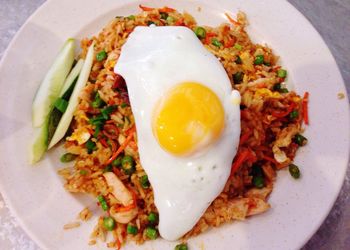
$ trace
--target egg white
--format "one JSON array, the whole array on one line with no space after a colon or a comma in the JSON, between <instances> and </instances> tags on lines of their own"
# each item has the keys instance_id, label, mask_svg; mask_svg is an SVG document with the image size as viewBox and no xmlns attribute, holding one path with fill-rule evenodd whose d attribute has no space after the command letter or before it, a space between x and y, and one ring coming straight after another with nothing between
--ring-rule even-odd
<instances>
[{"instance_id":1,"label":"egg white","mask_svg":"<svg viewBox=\"0 0 350 250\"><path fill-rule=\"evenodd\" d=\"M135 119L138 138L138 146L141 163L147 174L153 189L155 204L159 213L159 231L161 236L168 240L176 240L192 229L214 199L221 193L230 174L231 164L237 150L240 133L240 96L238 92L232 89L229 79L223 67L216 57L209 52L205 48L191 30L185 27L136 27L122 48L121 54L115 67L115 73L120 74L126 80L131 106ZM225 126L223 132L218 140L204 150L194 155L183 157L175 156L163 150L152 132L152 116L158 102L168 90L182 82L198 82L210 88L219 97L225 112Z\"/></svg>"}]
</instances>

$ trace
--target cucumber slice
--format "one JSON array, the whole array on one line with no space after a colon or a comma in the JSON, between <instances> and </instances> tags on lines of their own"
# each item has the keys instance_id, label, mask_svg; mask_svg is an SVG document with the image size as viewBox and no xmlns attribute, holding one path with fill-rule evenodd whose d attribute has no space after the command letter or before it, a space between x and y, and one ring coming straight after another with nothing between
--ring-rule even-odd
<instances>
[{"instance_id":1,"label":"cucumber slice","mask_svg":"<svg viewBox=\"0 0 350 250\"><path fill-rule=\"evenodd\" d=\"M73 65L74 59L75 40L71 38L67 40L59 53L40 86L35 96L32 106L32 118L33 126L42 128L52 108L53 104L59 96L65 80L67 76Z\"/></svg>"},{"instance_id":2,"label":"cucumber slice","mask_svg":"<svg viewBox=\"0 0 350 250\"><path fill-rule=\"evenodd\" d=\"M33 142L31 146L29 158L29 163L33 164L39 161L45 153L47 149L48 143L48 120L46 120L43 125L39 128L34 128L34 138Z\"/></svg>"},{"instance_id":3,"label":"cucumber slice","mask_svg":"<svg viewBox=\"0 0 350 250\"><path fill-rule=\"evenodd\" d=\"M86 58L78 79L76 83L72 94L69 100L69 103L67 108L61 119L53 136L48 147L49 149L52 147L63 138L65 134L68 129L79 101L79 96L81 91L87 83L91 70L94 58L94 43L92 43L89 48L87 54Z\"/></svg>"},{"instance_id":4,"label":"cucumber slice","mask_svg":"<svg viewBox=\"0 0 350 250\"><path fill-rule=\"evenodd\" d=\"M70 87L74 81L78 76L81 71L82 67L83 67L84 61L83 59L79 59L79 60L75 65L67 77L64 83L61 91L59 97L62 97L65 93Z\"/></svg>"}]
</instances>

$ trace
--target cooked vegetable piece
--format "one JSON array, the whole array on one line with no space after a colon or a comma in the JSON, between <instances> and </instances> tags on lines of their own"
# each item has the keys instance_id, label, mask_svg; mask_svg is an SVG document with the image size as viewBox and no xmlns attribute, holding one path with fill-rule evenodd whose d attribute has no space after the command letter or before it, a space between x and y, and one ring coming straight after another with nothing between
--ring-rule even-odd
<instances>
[{"instance_id":1,"label":"cooked vegetable piece","mask_svg":"<svg viewBox=\"0 0 350 250\"><path fill-rule=\"evenodd\" d=\"M294 120L294 119L298 118L299 114L300 113L296 110L293 110L289 115L290 119Z\"/></svg>"},{"instance_id":2,"label":"cooked vegetable piece","mask_svg":"<svg viewBox=\"0 0 350 250\"><path fill-rule=\"evenodd\" d=\"M122 157L121 155L119 156L114 160L112 161L112 165L116 167L117 167L121 166L122 162L123 155Z\"/></svg>"},{"instance_id":3,"label":"cooked vegetable piece","mask_svg":"<svg viewBox=\"0 0 350 250\"><path fill-rule=\"evenodd\" d=\"M287 71L283 69L279 69L277 72L277 76L281 78L286 78L287 76Z\"/></svg>"},{"instance_id":4,"label":"cooked vegetable piece","mask_svg":"<svg viewBox=\"0 0 350 250\"><path fill-rule=\"evenodd\" d=\"M242 60L240 56L237 56L237 57L235 61L236 64L242 64Z\"/></svg>"},{"instance_id":5,"label":"cooked vegetable piece","mask_svg":"<svg viewBox=\"0 0 350 250\"><path fill-rule=\"evenodd\" d=\"M70 153L66 153L64 154L60 157L60 161L63 163L71 162L72 161L76 159L77 155Z\"/></svg>"},{"instance_id":6,"label":"cooked vegetable piece","mask_svg":"<svg viewBox=\"0 0 350 250\"><path fill-rule=\"evenodd\" d=\"M293 139L294 142L300 146L303 146L307 144L307 138L300 134L296 134Z\"/></svg>"},{"instance_id":7,"label":"cooked vegetable piece","mask_svg":"<svg viewBox=\"0 0 350 250\"><path fill-rule=\"evenodd\" d=\"M86 142L86 147L89 154L90 154L95 150L97 149L96 143L94 142L90 139Z\"/></svg>"},{"instance_id":8,"label":"cooked vegetable piece","mask_svg":"<svg viewBox=\"0 0 350 250\"><path fill-rule=\"evenodd\" d=\"M233 78L234 84L240 84L242 82L244 75L245 74L241 71L237 72L233 75Z\"/></svg>"},{"instance_id":9,"label":"cooked vegetable piece","mask_svg":"<svg viewBox=\"0 0 350 250\"><path fill-rule=\"evenodd\" d=\"M152 227L147 227L145 230L145 234L147 238L148 236L148 238L153 240L157 238L158 237L158 233L156 229Z\"/></svg>"},{"instance_id":10,"label":"cooked vegetable piece","mask_svg":"<svg viewBox=\"0 0 350 250\"><path fill-rule=\"evenodd\" d=\"M145 189L149 188L150 186L150 182L149 184L148 176L146 175L144 175L139 178L139 179L141 186Z\"/></svg>"},{"instance_id":11,"label":"cooked vegetable piece","mask_svg":"<svg viewBox=\"0 0 350 250\"><path fill-rule=\"evenodd\" d=\"M104 169L103 171L104 173L107 172L112 172L113 170L113 166L111 165L107 165Z\"/></svg>"},{"instance_id":12,"label":"cooked vegetable piece","mask_svg":"<svg viewBox=\"0 0 350 250\"><path fill-rule=\"evenodd\" d=\"M160 12L160 15L161 19L166 20L168 17L168 13L164 12Z\"/></svg>"},{"instance_id":13,"label":"cooked vegetable piece","mask_svg":"<svg viewBox=\"0 0 350 250\"><path fill-rule=\"evenodd\" d=\"M136 171L135 164L133 157L128 155L126 155L122 158L121 162L122 166L122 168L125 174L130 175Z\"/></svg>"},{"instance_id":14,"label":"cooked vegetable piece","mask_svg":"<svg viewBox=\"0 0 350 250\"><path fill-rule=\"evenodd\" d=\"M107 58L107 54L105 50L100 51L98 54L97 52L96 59L98 61L102 61L106 59Z\"/></svg>"},{"instance_id":15,"label":"cooked vegetable piece","mask_svg":"<svg viewBox=\"0 0 350 250\"><path fill-rule=\"evenodd\" d=\"M172 16L168 16L166 20L167 22L167 24L171 25L172 24L176 21L175 20Z\"/></svg>"},{"instance_id":16,"label":"cooked vegetable piece","mask_svg":"<svg viewBox=\"0 0 350 250\"><path fill-rule=\"evenodd\" d=\"M111 105L113 106L108 106L102 109L101 112L102 117L106 120L108 120L109 119L111 114L117 109L117 106L115 105Z\"/></svg>"},{"instance_id":17,"label":"cooked vegetable piece","mask_svg":"<svg viewBox=\"0 0 350 250\"><path fill-rule=\"evenodd\" d=\"M127 18L130 20L135 20L135 16L133 15L129 15Z\"/></svg>"},{"instance_id":18,"label":"cooked vegetable piece","mask_svg":"<svg viewBox=\"0 0 350 250\"><path fill-rule=\"evenodd\" d=\"M203 27L197 26L199 27L196 27L194 31L197 37L201 39L205 38L206 36L206 31Z\"/></svg>"},{"instance_id":19,"label":"cooked vegetable piece","mask_svg":"<svg viewBox=\"0 0 350 250\"><path fill-rule=\"evenodd\" d=\"M129 224L127 226L127 233L129 234L136 235L138 232L138 228L136 226Z\"/></svg>"},{"instance_id":20,"label":"cooked vegetable piece","mask_svg":"<svg viewBox=\"0 0 350 250\"><path fill-rule=\"evenodd\" d=\"M238 50L242 50L243 47L241 47L243 46L237 43L234 45L234 48Z\"/></svg>"},{"instance_id":21,"label":"cooked vegetable piece","mask_svg":"<svg viewBox=\"0 0 350 250\"><path fill-rule=\"evenodd\" d=\"M289 167L289 171L291 175L294 179L299 179L301 174L300 173L299 167L294 164L290 164Z\"/></svg>"},{"instance_id":22,"label":"cooked vegetable piece","mask_svg":"<svg viewBox=\"0 0 350 250\"><path fill-rule=\"evenodd\" d=\"M174 250L188 250L188 247L186 243L184 243L176 245Z\"/></svg>"},{"instance_id":23,"label":"cooked vegetable piece","mask_svg":"<svg viewBox=\"0 0 350 250\"><path fill-rule=\"evenodd\" d=\"M274 85L273 88L274 91L277 91L281 93L288 93L288 89L284 87L283 88L281 83L278 83Z\"/></svg>"},{"instance_id":24,"label":"cooked vegetable piece","mask_svg":"<svg viewBox=\"0 0 350 250\"><path fill-rule=\"evenodd\" d=\"M47 73L36 94L32 106L32 116L33 126L38 128L43 126L52 108L54 103L59 96L63 86L64 82L72 67L74 60L75 39L68 39L59 53L54 62Z\"/></svg>"},{"instance_id":25,"label":"cooked vegetable piece","mask_svg":"<svg viewBox=\"0 0 350 250\"><path fill-rule=\"evenodd\" d=\"M104 226L106 230L111 231L115 228L116 224L114 219L112 217L108 216L109 217L104 217L103 222L103 226Z\"/></svg>"},{"instance_id":26,"label":"cooked vegetable piece","mask_svg":"<svg viewBox=\"0 0 350 250\"><path fill-rule=\"evenodd\" d=\"M265 186L264 181L264 177L262 176L254 176L252 181L255 187L259 188L263 188Z\"/></svg>"},{"instance_id":27,"label":"cooked vegetable piece","mask_svg":"<svg viewBox=\"0 0 350 250\"><path fill-rule=\"evenodd\" d=\"M147 218L150 223L153 224L157 224L158 222L158 214L157 214L153 212L151 212L148 216Z\"/></svg>"},{"instance_id":28,"label":"cooked vegetable piece","mask_svg":"<svg viewBox=\"0 0 350 250\"><path fill-rule=\"evenodd\" d=\"M99 203L101 206L101 207L104 211L108 211L109 207L105 199L102 195L99 195L97 198Z\"/></svg>"},{"instance_id":29,"label":"cooked vegetable piece","mask_svg":"<svg viewBox=\"0 0 350 250\"><path fill-rule=\"evenodd\" d=\"M222 43L218 40L215 38L213 38L211 42L214 46L219 47L223 46L222 45Z\"/></svg>"},{"instance_id":30,"label":"cooked vegetable piece","mask_svg":"<svg viewBox=\"0 0 350 250\"><path fill-rule=\"evenodd\" d=\"M50 148L62 139L67 131L72 120L74 112L78 104L78 101L81 90L83 89L87 82L89 77L93 61L94 53L94 41L90 46L88 50L86 58L78 79L75 85L74 89L70 98L69 97L69 102L68 106L59 123L51 141L48 148Z\"/></svg>"},{"instance_id":31,"label":"cooked vegetable piece","mask_svg":"<svg viewBox=\"0 0 350 250\"><path fill-rule=\"evenodd\" d=\"M260 65L264 63L264 56L262 55L258 55L255 57L254 64L256 65Z\"/></svg>"},{"instance_id":32,"label":"cooked vegetable piece","mask_svg":"<svg viewBox=\"0 0 350 250\"><path fill-rule=\"evenodd\" d=\"M83 169L84 170L80 170L79 174L80 172L80 175L84 175L83 176L88 174L88 171Z\"/></svg>"},{"instance_id":33,"label":"cooked vegetable piece","mask_svg":"<svg viewBox=\"0 0 350 250\"><path fill-rule=\"evenodd\" d=\"M98 92L96 92L94 99L92 102L92 107L95 108L99 108L103 106L104 104L105 106L105 103L101 98Z\"/></svg>"},{"instance_id":34,"label":"cooked vegetable piece","mask_svg":"<svg viewBox=\"0 0 350 250\"><path fill-rule=\"evenodd\" d=\"M61 98L59 98L55 101L54 106L54 107L58 109L61 113L64 113L68 105L68 103L65 99Z\"/></svg>"}]
</instances>

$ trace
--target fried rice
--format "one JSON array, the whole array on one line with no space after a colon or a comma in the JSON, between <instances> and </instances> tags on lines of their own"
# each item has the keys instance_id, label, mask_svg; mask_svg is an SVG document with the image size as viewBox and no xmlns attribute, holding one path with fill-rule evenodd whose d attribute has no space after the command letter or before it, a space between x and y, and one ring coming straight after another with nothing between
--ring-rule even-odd
<instances>
[{"instance_id":1,"label":"fried rice","mask_svg":"<svg viewBox=\"0 0 350 250\"><path fill-rule=\"evenodd\" d=\"M105 51L102 61L95 58L88 82L81 94L78 108L75 112L69 136L66 137L65 148L68 153L76 155L74 167L60 169L59 173L65 180L65 189L72 193L86 193L94 197L102 208L98 221L91 235L90 244L95 244L97 240L106 241L108 232L114 236L112 241L106 244L110 247L119 248L128 241L142 243L149 239L145 231L149 224L148 216L151 212L158 213L154 204L152 187L147 184L147 176L140 163L137 146L137 137L134 120L128 97L127 89L124 80L113 72L114 66L129 35L136 26L146 26L153 24L160 26L185 26L195 31L198 26L193 17L187 13L182 13L167 7L156 9L141 6L142 12L137 15L115 18L95 37L82 39L81 44L82 51L80 57L84 58L90 44L95 41L95 54ZM203 27L206 32L205 37L199 37L205 48L217 57L225 69L233 87L241 93L241 136L238 150L232 164L231 174L222 192L212 203L194 227L183 237L183 241L209 229L236 220L243 220L249 216L262 213L270 208L267 199L273 188L277 170L285 168L291 164L298 148L303 144L296 140L296 136L301 136L303 122L308 122L307 111L307 94L302 98L285 87L286 72L278 64L278 59L269 47L253 43L245 30L247 23L245 14L240 12L235 19L227 15L229 22L216 27ZM113 188L106 178L106 172L114 175L132 196L132 202L126 206L113 194ZM130 155L135 163L135 170L132 174L125 171L115 162L120 155ZM117 217L115 227L109 232L103 225L103 219L110 215ZM86 209L81 216L87 219L91 217L90 212ZM136 227L136 233L129 233L127 229L129 225ZM118 220L118 213L124 213L126 220ZM105 118L96 123L101 115ZM97 99L102 106L96 105Z\"/></svg>"}]
</instances>

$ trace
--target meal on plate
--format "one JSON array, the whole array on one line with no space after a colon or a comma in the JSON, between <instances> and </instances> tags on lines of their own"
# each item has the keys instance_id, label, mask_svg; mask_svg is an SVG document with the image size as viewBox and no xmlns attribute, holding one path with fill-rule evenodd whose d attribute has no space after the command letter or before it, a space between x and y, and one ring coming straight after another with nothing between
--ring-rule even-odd
<instances>
[{"instance_id":1,"label":"meal on plate","mask_svg":"<svg viewBox=\"0 0 350 250\"><path fill-rule=\"evenodd\" d=\"M253 43L245 30L247 23L244 13L238 13L236 19L226 14L228 22L216 27L200 26L189 13L181 13L169 7L155 8L140 6L142 12L136 15L115 17L98 35L81 41L81 52L75 61L74 48L74 39L67 40L39 88L33 103L33 123L36 135L31 152L31 162L38 162L46 151L63 139L66 152L61 158L62 162L74 161L74 166L60 169L59 174L64 178L66 190L72 193L88 193L98 202L100 213L89 244L96 244L97 238L105 242L109 233L114 239L106 244L110 247L119 248L128 241L139 243L161 237L169 241L182 240L176 249L187 249L186 240L209 229L234 220L243 220L249 216L262 213L270 208L267 199L272 190L277 170L288 168L292 178L300 178L299 168L292 163L298 148L306 144L307 140L301 133L303 123L308 124L308 92L302 97L286 88L287 71L278 65L278 59L269 47ZM79 214L83 221L93 216L87 207ZM75 225L65 225L69 228Z\"/></svg>"}]
</instances>

